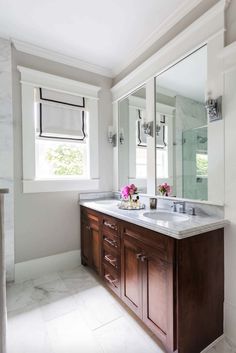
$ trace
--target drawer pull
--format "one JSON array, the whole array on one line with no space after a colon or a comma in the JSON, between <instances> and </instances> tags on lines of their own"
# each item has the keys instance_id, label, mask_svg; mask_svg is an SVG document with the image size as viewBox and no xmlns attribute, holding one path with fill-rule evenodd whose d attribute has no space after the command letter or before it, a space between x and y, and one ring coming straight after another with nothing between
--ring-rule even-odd
<instances>
[{"instance_id":1,"label":"drawer pull","mask_svg":"<svg viewBox=\"0 0 236 353\"><path fill-rule=\"evenodd\" d=\"M141 259L143 255L143 253L138 253L137 255L136 253L136 258L137 260L141 260Z\"/></svg>"},{"instance_id":2,"label":"drawer pull","mask_svg":"<svg viewBox=\"0 0 236 353\"><path fill-rule=\"evenodd\" d=\"M117 260L115 257L114 259L112 255L105 255L105 257L104 257L106 261L108 261L112 266L117 267Z\"/></svg>"},{"instance_id":3,"label":"drawer pull","mask_svg":"<svg viewBox=\"0 0 236 353\"><path fill-rule=\"evenodd\" d=\"M104 276L107 281L115 287L116 287L115 284L116 283L119 281L117 279L113 279L113 276L112 278L110 274L107 274Z\"/></svg>"},{"instance_id":4,"label":"drawer pull","mask_svg":"<svg viewBox=\"0 0 236 353\"><path fill-rule=\"evenodd\" d=\"M117 247L118 246L116 241L114 240L112 240L106 237L104 237L104 241L111 245L112 246Z\"/></svg>"},{"instance_id":5,"label":"drawer pull","mask_svg":"<svg viewBox=\"0 0 236 353\"><path fill-rule=\"evenodd\" d=\"M117 226L106 221L104 221L104 225L108 227L113 230L117 231Z\"/></svg>"},{"instance_id":6,"label":"drawer pull","mask_svg":"<svg viewBox=\"0 0 236 353\"><path fill-rule=\"evenodd\" d=\"M143 263L144 262L149 259L148 258L148 257L144 255L143 256L142 255L140 259Z\"/></svg>"}]
</instances>

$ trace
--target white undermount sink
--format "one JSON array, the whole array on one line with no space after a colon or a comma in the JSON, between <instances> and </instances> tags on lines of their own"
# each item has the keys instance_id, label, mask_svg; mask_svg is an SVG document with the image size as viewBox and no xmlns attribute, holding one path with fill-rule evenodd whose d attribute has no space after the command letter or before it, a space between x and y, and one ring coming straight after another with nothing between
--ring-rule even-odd
<instances>
[{"instance_id":1,"label":"white undermount sink","mask_svg":"<svg viewBox=\"0 0 236 353\"><path fill-rule=\"evenodd\" d=\"M181 222L190 220L188 215L176 213L163 211L158 211L156 212L147 212L143 213L143 215L144 217L158 221L162 221L177 222Z\"/></svg>"}]
</instances>

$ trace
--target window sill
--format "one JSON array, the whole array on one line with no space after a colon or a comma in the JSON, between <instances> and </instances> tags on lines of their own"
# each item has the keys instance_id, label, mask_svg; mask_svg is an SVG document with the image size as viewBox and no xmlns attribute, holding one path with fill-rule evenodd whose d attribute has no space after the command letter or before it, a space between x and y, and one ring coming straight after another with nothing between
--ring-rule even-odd
<instances>
[{"instance_id":1,"label":"window sill","mask_svg":"<svg viewBox=\"0 0 236 353\"><path fill-rule=\"evenodd\" d=\"M31 193L52 192L75 191L79 192L83 191L95 191L99 190L99 179L80 179L82 180L74 179L65 179L61 180L23 180L23 193Z\"/></svg>"}]
</instances>

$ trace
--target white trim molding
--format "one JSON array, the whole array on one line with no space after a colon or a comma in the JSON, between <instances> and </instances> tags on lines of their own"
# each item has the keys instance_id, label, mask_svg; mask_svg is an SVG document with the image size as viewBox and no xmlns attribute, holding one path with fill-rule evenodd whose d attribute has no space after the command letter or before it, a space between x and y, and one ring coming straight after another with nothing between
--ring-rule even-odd
<instances>
[{"instance_id":1,"label":"white trim molding","mask_svg":"<svg viewBox=\"0 0 236 353\"><path fill-rule=\"evenodd\" d=\"M20 66L18 66L21 76L22 115L22 130L23 152L23 193L69 191L97 191L99 188L99 152L98 129L98 105L99 101L98 94L101 87L95 86L39 71ZM36 139L35 132L35 108L34 104L35 100L35 87L46 88L61 92L82 96L86 98L86 108L90 118L88 124L88 149L89 153L88 157L89 171L88 179L72 178L67 178L54 180L48 180L38 179L36 173L36 154L35 143Z\"/></svg>"},{"instance_id":2,"label":"white trim molding","mask_svg":"<svg viewBox=\"0 0 236 353\"><path fill-rule=\"evenodd\" d=\"M79 192L83 191L90 192L94 191L99 190L99 179L82 179L84 180L76 179L70 179L66 180L66 179L61 180L55 179L57 180L51 179L53 180L23 180L23 192L26 193L31 193L52 192L75 191Z\"/></svg>"},{"instance_id":3,"label":"white trim molding","mask_svg":"<svg viewBox=\"0 0 236 353\"><path fill-rule=\"evenodd\" d=\"M112 76L112 72L110 69L83 61L78 58L68 56L64 54L60 53L29 43L13 38L12 37L11 41L15 48L19 51L46 59L63 64L87 71L111 78Z\"/></svg>"},{"instance_id":4,"label":"white trim molding","mask_svg":"<svg viewBox=\"0 0 236 353\"><path fill-rule=\"evenodd\" d=\"M82 96L88 98L98 99L98 92L100 91L101 87L73 80L36 70L21 66L17 66L18 71L21 73L21 83L33 86L39 86L39 87L49 89L53 87L53 89L62 92Z\"/></svg>"},{"instance_id":5,"label":"white trim molding","mask_svg":"<svg viewBox=\"0 0 236 353\"><path fill-rule=\"evenodd\" d=\"M39 258L19 263L15 264L15 282L21 282L27 280L36 279L40 277L48 275L55 272L68 270L73 269L77 267L81 264L81 250L74 250L68 252L62 253L41 258Z\"/></svg>"},{"instance_id":6,"label":"white trim molding","mask_svg":"<svg viewBox=\"0 0 236 353\"><path fill-rule=\"evenodd\" d=\"M222 61L222 71L225 72L232 70L236 68L236 41L229 45L223 48L223 49L219 56Z\"/></svg>"},{"instance_id":7,"label":"white trim molding","mask_svg":"<svg viewBox=\"0 0 236 353\"><path fill-rule=\"evenodd\" d=\"M129 57L121 64L116 66L113 70L113 76L116 76L132 63L158 40L173 27L184 17L190 12L198 5L203 1L201 0L186 0L181 3L181 5L174 10L165 20L165 21L158 25L156 29L142 42L140 44L134 51L130 53Z\"/></svg>"},{"instance_id":8,"label":"white trim molding","mask_svg":"<svg viewBox=\"0 0 236 353\"><path fill-rule=\"evenodd\" d=\"M219 35L225 32L225 14L226 0L220 0L219 2L194 22L143 63L134 70L114 86L112 88L113 101L119 100L146 83L151 77L156 76L195 50L204 45L210 40Z\"/></svg>"}]
</instances>

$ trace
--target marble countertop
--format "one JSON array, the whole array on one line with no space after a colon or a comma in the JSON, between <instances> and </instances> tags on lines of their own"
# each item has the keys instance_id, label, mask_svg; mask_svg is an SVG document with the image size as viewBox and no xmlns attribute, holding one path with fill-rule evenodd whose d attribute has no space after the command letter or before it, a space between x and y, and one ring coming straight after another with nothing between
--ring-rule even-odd
<instances>
[{"instance_id":1,"label":"marble countertop","mask_svg":"<svg viewBox=\"0 0 236 353\"><path fill-rule=\"evenodd\" d=\"M216 229L223 228L230 222L225 219L205 214L203 214L194 216L188 215L188 220L178 221L171 220L171 215L174 213L169 210L162 208L157 208L157 210L151 210L148 208L141 210L123 210L118 208L119 200L84 200L79 203L84 206L97 211L117 218L143 227L172 237L177 239L181 239L211 231ZM149 212L164 212L170 211L170 220L157 220L148 218L144 216L144 213Z\"/></svg>"}]
</instances>

